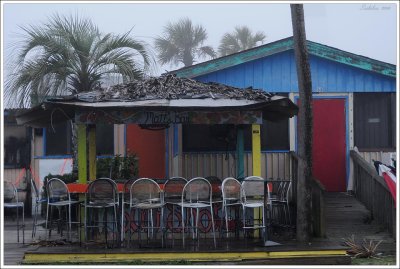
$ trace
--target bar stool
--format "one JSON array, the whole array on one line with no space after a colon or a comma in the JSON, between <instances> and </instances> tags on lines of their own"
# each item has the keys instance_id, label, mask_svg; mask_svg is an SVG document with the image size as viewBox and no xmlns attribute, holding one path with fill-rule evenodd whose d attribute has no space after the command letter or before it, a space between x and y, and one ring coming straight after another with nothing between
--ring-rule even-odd
<instances>
[{"instance_id":1,"label":"bar stool","mask_svg":"<svg viewBox=\"0 0 400 269\"><path fill-rule=\"evenodd\" d=\"M108 223L112 223L113 229L113 237L118 228L117 209L119 204L119 200L118 189L116 183L112 179L106 178L99 178L89 183L86 194L85 199L84 207L85 211L84 216L85 242L88 243L88 229L101 228L102 223L105 230L105 247L108 248ZM100 210L104 210L103 221L93 219L95 214L96 209L99 213ZM111 222L107 220L107 211L110 207L113 211L113 219Z\"/></svg>"},{"instance_id":2,"label":"bar stool","mask_svg":"<svg viewBox=\"0 0 400 269\"><path fill-rule=\"evenodd\" d=\"M47 202L47 199L43 197L42 199L40 196L39 191L36 184L35 180L31 177L30 181L31 183L31 192L34 196L35 202L34 206L33 219L32 234L32 238L35 238L36 232L36 227L40 225L38 224L37 223L37 218L39 206L40 205Z\"/></svg>"},{"instance_id":3,"label":"bar stool","mask_svg":"<svg viewBox=\"0 0 400 269\"><path fill-rule=\"evenodd\" d=\"M17 190L13 183L6 181L4 183L4 208L14 208L16 209L17 221L17 241L19 244L19 231L21 227L22 229L23 245L24 243L24 233L25 229L24 210L24 203L19 201L18 199L18 195ZM22 224L19 223L19 208L23 209L22 210Z\"/></svg>"},{"instance_id":4,"label":"bar stool","mask_svg":"<svg viewBox=\"0 0 400 269\"><path fill-rule=\"evenodd\" d=\"M197 177L192 179L186 183L183 189L181 198L182 222L183 248L185 245L185 220L186 216L185 212L187 208L191 211L195 209L196 213L194 218L192 214L192 227L186 227L193 230L194 235L198 236L199 213L200 209L207 208L210 210L211 222L213 234L214 243L214 247L216 247L215 227L214 220L213 212L212 193L212 188L210 183L204 178L200 177Z\"/></svg>"},{"instance_id":5,"label":"bar stool","mask_svg":"<svg viewBox=\"0 0 400 269\"><path fill-rule=\"evenodd\" d=\"M55 206L58 210L58 227L62 236L62 231L61 224L62 218L61 209L66 208L67 209L66 214L66 219L69 235L69 240L72 241L72 223L77 224L81 223L78 221L73 222L71 216L71 209L73 205L79 205L81 201L73 200L71 199L70 194L66 185L63 181L57 178L53 178L48 181L47 186L47 200L46 227L49 231L49 236L51 236L51 228L49 229L49 223L52 224L52 215L53 217L52 210ZM50 218L49 215L49 210L50 211Z\"/></svg>"},{"instance_id":6,"label":"bar stool","mask_svg":"<svg viewBox=\"0 0 400 269\"><path fill-rule=\"evenodd\" d=\"M262 229L265 236L266 230L266 216L264 215L265 209L264 211L265 203L265 186L264 179L260 177L256 176L250 176L245 178L241 185L241 201L243 213L243 227L244 231L251 229L254 230L258 229ZM258 221L262 223L255 224L255 219L252 224L246 222L246 209L248 208L254 209L259 208L261 211L261 220ZM268 186L267 184L267 189L269 189Z\"/></svg>"}]
</instances>

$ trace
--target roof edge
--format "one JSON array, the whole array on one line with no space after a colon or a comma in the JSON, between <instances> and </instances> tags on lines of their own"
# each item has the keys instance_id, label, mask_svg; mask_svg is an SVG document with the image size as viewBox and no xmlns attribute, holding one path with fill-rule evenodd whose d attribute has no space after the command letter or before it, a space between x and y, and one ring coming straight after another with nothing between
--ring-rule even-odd
<instances>
[{"instance_id":1,"label":"roof edge","mask_svg":"<svg viewBox=\"0 0 400 269\"><path fill-rule=\"evenodd\" d=\"M289 37L266 44L250 49L225 56L214 59L194 65L169 72L175 74L179 77L183 77L192 78L218 71L226 68L231 67L285 51L293 49L293 37ZM391 77L396 77L396 65L391 64L342 50L319 43L307 40L307 46L309 54L329 60L354 67Z\"/></svg>"}]
</instances>

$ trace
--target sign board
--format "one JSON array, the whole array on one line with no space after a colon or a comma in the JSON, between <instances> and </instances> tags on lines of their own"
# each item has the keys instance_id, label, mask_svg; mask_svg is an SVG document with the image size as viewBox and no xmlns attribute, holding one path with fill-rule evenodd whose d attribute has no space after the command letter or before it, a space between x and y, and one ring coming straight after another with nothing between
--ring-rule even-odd
<instances>
[{"instance_id":1,"label":"sign board","mask_svg":"<svg viewBox=\"0 0 400 269\"><path fill-rule=\"evenodd\" d=\"M222 111L218 112L208 111L186 111L182 112L176 111L114 111L110 112L104 111L80 111L76 112L75 121L79 124L125 124L129 123L157 125L158 124L262 124L262 111Z\"/></svg>"}]
</instances>

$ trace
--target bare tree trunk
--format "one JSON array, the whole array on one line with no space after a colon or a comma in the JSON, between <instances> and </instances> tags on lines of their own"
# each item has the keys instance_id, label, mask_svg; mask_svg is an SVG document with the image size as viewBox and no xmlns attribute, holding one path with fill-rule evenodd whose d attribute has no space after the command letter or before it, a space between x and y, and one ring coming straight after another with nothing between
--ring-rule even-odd
<instances>
[{"instance_id":1,"label":"bare tree trunk","mask_svg":"<svg viewBox=\"0 0 400 269\"><path fill-rule=\"evenodd\" d=\"M294 44L299 90L299 102L298 127L298 154L299 158L298 169L297 196L297 212L296 235L298 241L305 242L309 241L311 236L311 191L310 182L312 179L312 126L313 122L312 115L312 88L311 77L306 40L303 4L291 4L291 10Z\"/></svg>"}]
</instances>

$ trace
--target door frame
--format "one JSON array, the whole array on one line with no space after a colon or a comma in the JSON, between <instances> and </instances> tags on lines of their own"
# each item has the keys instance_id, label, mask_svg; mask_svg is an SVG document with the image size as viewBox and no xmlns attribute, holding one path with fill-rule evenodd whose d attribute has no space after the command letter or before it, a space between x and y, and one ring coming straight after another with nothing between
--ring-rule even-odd
<instances>
[{"instance_id":1,"label":"door frame","mask_svg":"<svg viewBox=\"0 0 400 269\"><path fill-rule=\"evenodd\" d=\"M353 93L313 93L312 96L313 99L327 99L325 100L334 99L344 99L345 117L345 149L346 177L345 181L347 190L349 182L350 166L350 148L354 148L354 140L353 115ZM297 135L297 115L289 120L290 127L290 131L293 135L290 136L290 140L291 150L295 150L297 152L298 148ZM299 95L298 93L293 93L288 97L296 104L298 103Z\"/></svg>"}]
</instances>

